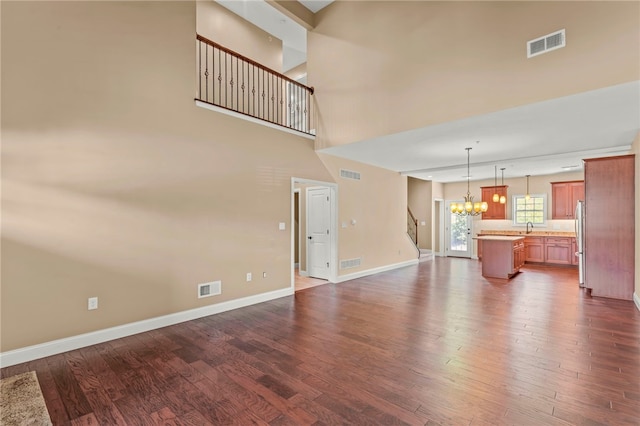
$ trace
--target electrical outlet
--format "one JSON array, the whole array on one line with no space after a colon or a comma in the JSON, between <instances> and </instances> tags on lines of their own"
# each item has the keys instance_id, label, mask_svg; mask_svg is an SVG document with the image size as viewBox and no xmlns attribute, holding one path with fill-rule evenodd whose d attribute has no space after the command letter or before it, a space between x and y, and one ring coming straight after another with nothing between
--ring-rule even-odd
<instances>
[{"instance_id":1,"label":"electrical outlet","mask_svg":"<svg viewBox=\"0 0 640 426\"><path fill-rule=\"evenodd\" d=\"M263 278L267 278L267 272L263 272Z\"/></svg>"},{"instance_id":2,"label":"electrical outlet","mask_svg":"<svg viewBox=\"0 0 640 426\"><path fill-rule=\"evenodd\" d=\"M88 298L88 310L93 310L98 309L98 297L90 297L92 298Z\"/></svg>"},{"instance_id":3,"label":"electrical outlet","mask_svg":"<svg viewBox=\"0 0 640 426\"><path fill-rule=\"evenodd\" d=\"M247 273L246 276L246 281L248 282L252 281L252 273Z\"/></svg>"}]
</instances>

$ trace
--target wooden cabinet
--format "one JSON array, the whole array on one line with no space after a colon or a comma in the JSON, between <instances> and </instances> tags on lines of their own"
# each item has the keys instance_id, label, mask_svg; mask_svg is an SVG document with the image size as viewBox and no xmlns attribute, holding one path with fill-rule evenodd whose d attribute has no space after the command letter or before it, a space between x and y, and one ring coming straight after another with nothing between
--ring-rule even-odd
<instances>
[{"instance_id":1,"label":"wooden cabinet","mask_svg":"<svg viewBox=\"0 0 640 426\"><path fill-rule=\"evenodd\" d=\"M524 263L524 238L513 236L495 236L479 236L477 241L482 243L484 254L482 261L482 276L489 278L495 278L508 279L517 273Z\"/></svg>"},{"instance_id":2,"label":"wooden cabinet","mask_svg":"<svg viewBox=\"0 0 640 426\"><path fill-rule=\"evenodd\" d=\"M507 204L501 204L498 202L493 202L493 194L497 192L500 196L507 196L507 185L497 186L481 187L482 201L487 202L488 208L487 212L482 213L482 220L502 220L506 219L506 208Z\"/></svg>"},{"instance_id":3,"label":"wooden cabinet","mask_svg":"<svg viewBox=\"0 0 640 426\"><path fill-rule=\"evenodd\" d=\"M519 240L513 243L513 256L514 264L512 274L514 274L519 271L520 268L524 266L525 262L525 246L524 239Z\"/></svg>"},{"instance_id":4,"label":"wooden cabinet","mask_svg":"<svg viewBox=\"0 0 640 426\"><path fill-rule=\"evenodd\" d=\"M578 200L585 200L585 188L584 181L568 181L566 182L552 182L552 219L575 219L575 208Z\"/></svg>"},{"instance_id":5,"label":"wooden cabinet","mask_svg":"<svg viewBox=\"0 0 640 426\"><path fill-rule=\"evenodd\" d=\"M571 238L572 242L571 243L572 248L571 255L571 265L578 265L578 256L576 256L576 252L578 251L576 240L576 238Z\"/></svg>"},{"instance_id":6,"label":"wooden cabinet","mask_svg":"<svg viewBox=\"0 0 640 426\"><path fill-rule=\"evenodd\" d=\"M544 252L544 237L526 237L524 241L525 249L525 262L533 262L542 263L545 261Z\"/></svg>"},{"instance_id":7,"label":"wooden cabinet","mask_svg":"<svg viewBox=\"0 0 640 426\"><path fill-rule=\"evenodd\" d=\"M545 237L545 263L552 264L557 264L570 265L572 261L572 247L571 238L565 237Z\"/></svg>"},{"instance_id":8,"label":"wooden cabinet","mask_svg":"<svg viewBox=\"0 0 640 426\"><path fill-rule=\"evenodd\" d=\"M634 292L635 258L635 212L640 207L634 204L635 190L634 185L635 155L619 156L585 160L585 287L590 288L592 296L599 296L631 300Z\"/></svg>"}]
</instances>

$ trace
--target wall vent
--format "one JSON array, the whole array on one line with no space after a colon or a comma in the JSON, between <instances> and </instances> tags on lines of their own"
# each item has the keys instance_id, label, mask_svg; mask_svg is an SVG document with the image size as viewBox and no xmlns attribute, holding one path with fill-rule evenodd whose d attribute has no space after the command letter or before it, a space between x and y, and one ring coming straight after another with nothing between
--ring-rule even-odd
<instances>
[{"instance_id":1,"label":"wall vent","mask_svg":"<svg viewBox=\"0 0 640 426\"><path fill-rule=\"evenodd\" d=\"M527 42L527 58L530 58L554 50L565 47L566 43L565 33L565 29L563 29Z\"/></svg>"},{"instance_id":2,"label":"wall vent","mask_svg":"<svg viewBox=\"0 0 640 426\"><path fill-rule=\"evenodd\" d=\"M353 259L343 260L340 263L340 269L347 269L357 267L361 265L361 258L357 258Z\"/></svg>"},{"instance_id":3,"label":"wall vent","mask_svg":"<svg viewBox=\"0 0 640 426\"><path fill-rule=\"evenodd\" d=\"M340 176L343 178L356 180L360 180L361 176L359 172L347 170L345 169L340 169Z\"/></svg>"},{"instance_id":4,"label":"wall vent","mask_svg":"<svg viewBox=\"0 0 640 426\"><path fill-rule=\"evenodd\" d=\"M199 284L198 287L198 298L203 298L221 294L221 281L214 281L214 282Z\"/></svg>"}]
</instances>

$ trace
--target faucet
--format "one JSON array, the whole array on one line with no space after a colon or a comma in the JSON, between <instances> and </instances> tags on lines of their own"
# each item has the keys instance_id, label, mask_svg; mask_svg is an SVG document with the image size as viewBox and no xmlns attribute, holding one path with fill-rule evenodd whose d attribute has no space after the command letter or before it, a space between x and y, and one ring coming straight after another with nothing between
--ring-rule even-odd
<instances>
[{"instance_id":1,"label":"faucet","mask_svg":"<svg viewBox=\"0 0 640 426\"><path fill-rule=\"evenodd\" d=\"M528 234L532 232L533 228L533 223L531 222L527 222L526 227L526 233Z\"/></svg>"}]
</instances>

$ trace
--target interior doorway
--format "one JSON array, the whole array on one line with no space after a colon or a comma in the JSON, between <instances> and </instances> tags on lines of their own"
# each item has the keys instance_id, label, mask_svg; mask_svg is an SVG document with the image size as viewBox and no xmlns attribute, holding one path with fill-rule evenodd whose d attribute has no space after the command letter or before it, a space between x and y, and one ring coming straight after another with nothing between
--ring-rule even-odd
<instances>
[{"instance_id":1,"label":"interior doorway","mask_svg":"<svg viewBox=\"0 0 640 426\"><path fill-rule=\"evenodd\" d=\"M433 229L433 255L442 257L445 256L445 228L444 211L445 204L443 199L434 199L433 214L432 213Z\"/></svg>"},{"instance_id":2,"label":"interior doorway","mask_svg":"<svg viewBox=\"0 0 640 426\"><path fill-rule=\"evenodd\" d=\"M451 213L450 206L454 201L447 202L446 229L446 255L449 256L471 258L473 245L472 234L472 217L467 215L462 216L455 213Z\"/></svg>"},{"instance_id":3,"label":"interior doorway","mask_svg":"<svg viewBox=\"0 0 640 426\"><path fill-rule=\"evenodd\" d=\"M337 271L337 185L333 183L297 178L292 178L292 196L291 200L292 212L292 230L291 234L292 244L292 264L291 284L294 291L336 281Z\"/></svg>"}]
</instances>

